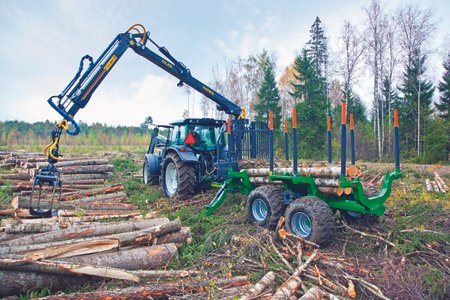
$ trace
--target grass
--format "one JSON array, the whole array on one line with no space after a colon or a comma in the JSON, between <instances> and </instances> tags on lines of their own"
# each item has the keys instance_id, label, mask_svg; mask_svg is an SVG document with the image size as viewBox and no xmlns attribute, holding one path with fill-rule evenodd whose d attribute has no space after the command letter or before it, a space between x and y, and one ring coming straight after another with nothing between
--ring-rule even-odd
<instances>
[{"instance_id":1,"label":"grass","mask_svg":"<svg viewBox=\"0 0 450 300\"><path fill-rule=\"evenodd\" d=\"M12 196L13 194L12 187L11 185L7 185L3 187L0 187L0 209L3 208L10 207Z\"/></svg>"}]
</instances>

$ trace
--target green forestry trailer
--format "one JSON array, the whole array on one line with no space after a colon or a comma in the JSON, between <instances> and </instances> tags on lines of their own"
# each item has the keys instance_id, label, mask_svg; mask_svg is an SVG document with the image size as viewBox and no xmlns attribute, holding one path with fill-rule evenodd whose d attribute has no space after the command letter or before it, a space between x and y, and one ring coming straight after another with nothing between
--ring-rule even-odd
<instances>
[{"instance_id":1,"label":"green forestry trailer","mask_svg":"<svg viewBox=\"0 0 450 300\"><path fill-rule=\"evenodd\" d=\"M351 166L347 166L346 162L347 128L346 103L342 101L341 148L341 159L340 166L326 165L303 168L298 167L296 110L293 110L292 126L293 164L292 168L274 168L274 162L272 113L269 122L269 148L270 160L268 169L243 169L239 171L229 171L227 180L222 184L217 183L218 191L214 199L205 209L205 214L211 214L220 207L229 192L238 192L248 196L247 205L248 220L268 229L275 229L280 217L284 215L286 229L296 235L323 246L327 245L332 239L332 230L335 224L334 215L338 209L347 220L366 219L373 220L384 214L385 210L384 204L390 195L393 181L401 177L398 130L398 111L394 109L394 133L395 169L384 176L380 191L376 191L373 186L365 185L361 180L355 164L354 137L354 129L353 114L350 115ZM331 163L331 123L328 117L328 162ZM288 160L288 132L285 124L285 153Z\"/></svg>"}]
</instances>

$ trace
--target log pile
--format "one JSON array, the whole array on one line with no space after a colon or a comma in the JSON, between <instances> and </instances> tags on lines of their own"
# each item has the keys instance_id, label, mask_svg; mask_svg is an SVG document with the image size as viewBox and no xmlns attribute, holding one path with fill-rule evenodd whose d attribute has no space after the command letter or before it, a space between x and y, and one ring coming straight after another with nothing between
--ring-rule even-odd
<instances>
[{"instance_id":1,"label":"log pile","mask_svg":"<svg viewBox=\"0 0 450 300\"><path fill-rule=\"evenodd\" d=\"M136 217L130 220L110 223L82 222L65 229L58 228L58 222L48 226L53 220L34 220L28 222L12 225L13 228L22 225L41 227L44 223L53 230L35 234L15 234L22 231L7 230L3 235L9 235L13 238L0 240L0 281L6 284L0 285L0 297L19 294L31 289L42 287L49 287L53 290L59 290L74 284L105 279L124 280L130 282L139 282L148 270L156 269L166 265L177 256L177 250L185 243L190 243L191 239L190 228L181 226L180 220L170 221L166 218L155 218L151 219Z\"/></svg>"},{"instance_id":2,"label":"log pile","mask_svg":"<svg viewBox=\"0 0 450 300\"><path fill-rule=\"evenodd\" d=\"M449 187L448 186L440 176L436 172L434 173L435 177L434 180L426 179L425 182L427 190L427 191L441 193L446 193L449 191Z\"/></svg>"},{"instance_id":3,"label":"log pile","mask_svg":"<svg viewBox=\"0 0 450 300\"><path fill-rule=\"evenodd\" d=\"M56 165L61 172L61 178L64 184L64 191L70 191L81 190L94 185L104 184L107 180L112 178L114 170L114 166L110 164L106 158L85 157L68 157ZM14 192L26 191L30 191L32 187L32 180L37 172L48 165L47 160L42 154L22 152L11 152L7 154L0 155L0 185L12 184L12 188Z\"/></svg>"},{"instance_id":4,"label":"log pile","mask_svg":"<svg viewBox=\"0 0 450 300\"><path fill-rule=\"evenodd\" d=\"M335 164L321 163L304 163L299 165L298 170L298 175L303 176L307 176L311 175L314 179L316 185L322 193L335 196L340 196L344 194L348 195L352 193L352 188L340 189L339 186L340 166ZM252 165L249 160L240 166L247 166L245 167L253 166L253 168L245 168L250 178L250 182L256 185L271 184L281 184L281 182L273 181L269 181L268 178L270 169L259 167L259 161L255 161ZM362 172L359 167L350 165L346 169L346 175L347 179L354 179L362 176ZM276 175L293 175L293 167L277 167L273 170ZM281 161L280 165L290 163L287 161Z\"/></svg>"}]
</instances>

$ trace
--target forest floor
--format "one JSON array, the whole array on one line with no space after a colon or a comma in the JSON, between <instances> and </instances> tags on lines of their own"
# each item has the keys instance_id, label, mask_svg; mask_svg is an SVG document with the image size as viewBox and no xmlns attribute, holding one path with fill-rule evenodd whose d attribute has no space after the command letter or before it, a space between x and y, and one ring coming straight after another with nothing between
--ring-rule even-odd
<instances>
[{"instance_id":1,"label":"forest floor","mask_svg":"<svg viewBox=\"0 0 450 300\"><path fill-rule=\"evenodd\" d=\"M437 172L449 186L450 180L450 166L402 164L403 178L394 182L392 193L386 204L386 213L377 222L369 224L360 222L353 224L344 223L337 212L333 240L330 246L319 250L319 254L323 259L319 259L315 267L326 273L328 277L347 286L347 281L343 276L344 272L371 283L380 288L384 295L390 299L450 299L450 193L440 193L427 191L425 180L434 178ZM115 158L116 173L114 181L123 183L130 202L138 206L143 212L157 211L158 215L181 220L183 226L190 226L192 233L192 242L181 249L178 257L168 265L167 269L189 270L226 277L241 275L247 275L251 284L255 283L271 270L277 273L276 282L278 286L283 283L288 272L285 265L273 251L267 238L271 233L248 222L246 212L246 197L238 194L230 194L222 206L211 216L202 215L202 209L214 198L215 190L200 193L188 201L171 200L163 197L161 187L143 185L140 178L142 154L134 152L123 152ZM362 163L365 177L379 187L384 173L392 169L392 164ZM376 297L356 281L356 299L375 299ZM98 289L98 285L76 287L76 291L88 291ZM112 284L102 283L101 288L116 287L123 285L116 283ZM46 295L39 292L23 296L26 298ZM318 283L306 280L304 282L307 287ZM332 263L326 263L328 257Z\"/></svg>"}]
</instances>

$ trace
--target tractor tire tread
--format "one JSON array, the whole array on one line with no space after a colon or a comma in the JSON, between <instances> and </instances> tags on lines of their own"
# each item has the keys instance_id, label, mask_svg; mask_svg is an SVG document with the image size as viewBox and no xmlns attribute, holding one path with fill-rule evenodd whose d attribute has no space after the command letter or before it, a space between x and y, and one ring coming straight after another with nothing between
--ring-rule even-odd
<instances>
[{"instance_id":1,"label":"tractor tire tread","mask_svg":"<svg viewBox=\"0 0 450 300\"><path fill-rule=\"evenodd\" d=\"M194 195L195 183L195 171L193 165L187 164L183 162L177 154L172 153L167 155L167 157L173 160L177 169L178 173L178 186L176 196L178 199L185 200L190 199Z\"/></svg>"}]
</instances>

